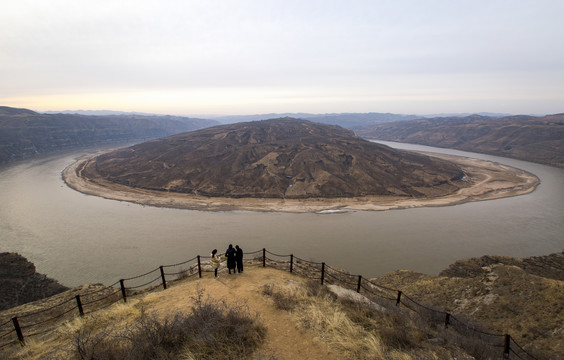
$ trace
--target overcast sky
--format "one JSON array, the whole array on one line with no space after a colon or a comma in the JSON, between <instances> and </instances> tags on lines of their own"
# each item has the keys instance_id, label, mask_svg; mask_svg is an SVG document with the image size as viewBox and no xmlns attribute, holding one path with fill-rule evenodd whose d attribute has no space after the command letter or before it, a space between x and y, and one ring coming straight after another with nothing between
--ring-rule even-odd
<instances>
[{"instance_id":1,"label":"overcast sky","mask_svg":"<svg viewBox=\"0 0 564 360\"><path fill-rule=\"evenodd\" d=\"M212 0L146 1L94 0L2 0L0 14L0 105L29 108L34 110L103 109L171 114L242 114L294 112L328 113L335 112L389 112L407 114L467 112L493 112L535 114L564 112L564 0L446 0L380 1L288 0L224 1Z\"/></svg>"}]
</instances>

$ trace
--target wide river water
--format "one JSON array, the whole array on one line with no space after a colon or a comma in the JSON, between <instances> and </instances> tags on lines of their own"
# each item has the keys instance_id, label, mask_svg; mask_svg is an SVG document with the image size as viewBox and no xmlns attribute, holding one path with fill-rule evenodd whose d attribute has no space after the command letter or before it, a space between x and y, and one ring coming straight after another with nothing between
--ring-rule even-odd
<instances>
[{"instance_id":1,"label":"wide river water","mask_svg":"<svg viewBox=\"0 0 564 360\"><path fill-rule=\"evenodd\" d=\"M120 279L147 272L161 265L178 263L198 255L208 255L213 247L223 251L229 243L238 244L247 252L265 248L280 255L292 253L302 258L326 263L333 267L346 269L352 273L372 277L398 269L407 269L434 275L456 260L489 254L522 257L560 252L564 247L564 169L493 156L404 144L384 143L394 147L452 154L496 161L532 172L541 179L541 185L532 193L516 197L444 207L323 214L300 214L235 211L223 212L209 212L149 207L84 195L67 187L61 179L61 171L87 150L77 151L17 163L0 169L0 251L18 252L36 264L37 270L69 286L90 283L110 284Z\"/></svg>"}]
</instances>

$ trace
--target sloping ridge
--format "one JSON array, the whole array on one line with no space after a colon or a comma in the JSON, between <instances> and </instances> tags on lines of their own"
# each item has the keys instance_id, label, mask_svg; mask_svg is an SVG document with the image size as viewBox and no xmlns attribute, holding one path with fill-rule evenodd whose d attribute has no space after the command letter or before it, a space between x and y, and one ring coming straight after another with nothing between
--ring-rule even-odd
<instances>
[{"instance_id":1,"label":"sloping ridge","mask_svg":"<svg viewBox=\"0 0 564 360\"><path fill-rule=\"evenodd\" d=\"M38 155L47 154L58 151L98 145L108 146L113 144L137 142L181 133L218 124L211 120L173 116L112 115L98 116L92 116L73 114L43 114L24 109L5 107L0 106L0 164L31 158Z\"/></svg>"},{"instance_id":2,"label":"sloping ridge","mask_svg":"<svg viewBox=\"0 0 564 360\"><path fill-rule=\"evenodd\" d=\"M210 196L240 198L330 198L381 195L416 197L444 196L467 186L462 180L464 172L456 165L447 161L393 149L361 139L351 131L339 127L290 118L277 119L220 126L168 137L100 155L83 170L82 175L89 178L101 177L111 182L138 188Z\"/></svg>"},{"instance_id":3,"label":"sloping ridge","mask_svg":"<svg viewBox=\"0 0 564 360\"><path fill-rule=\"evenodd\" d=\"M484 153L536 162L564 168L564 114L555 114L541 117L526 116L522 115L497 118L474 115L462 118L452 117L410 120L369 126L357 130L358 134L366 138L410 143Z\"/></svg>"}]
</instances>

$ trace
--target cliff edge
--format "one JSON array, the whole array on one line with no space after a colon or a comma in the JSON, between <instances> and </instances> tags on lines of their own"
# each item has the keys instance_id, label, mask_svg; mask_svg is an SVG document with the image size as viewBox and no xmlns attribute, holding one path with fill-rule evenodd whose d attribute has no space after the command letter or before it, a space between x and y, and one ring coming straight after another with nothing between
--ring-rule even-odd
<instances>
[{"instance_id":1,"label":"cliff edge","mask_svg":"<svg viewBox=\"0 0 564 360\"><path fill-rule=\"evenodd\" d=\"M45 275L37 273L34 264L30 262L24 257L16 253L4 252L0 254L0 310L3 310L37 300L43 299L67 290L68 288L60 284L55 280L49 278Z\"/></svg>"}]
</instances>

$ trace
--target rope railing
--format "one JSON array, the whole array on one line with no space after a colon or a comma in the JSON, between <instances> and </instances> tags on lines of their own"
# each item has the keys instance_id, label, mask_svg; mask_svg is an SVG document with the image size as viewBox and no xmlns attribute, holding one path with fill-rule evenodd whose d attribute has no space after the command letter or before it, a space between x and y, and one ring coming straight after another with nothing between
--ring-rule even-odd
<instances>
[{"instance_id":1,"label":"rope railing","mask_svg":"<svg viewBox=\"0 0 564 360\"><path fill-rule=\"evenodd\" d=\"M63 316L68 313L72 311L76 311L77 310L73 307L71 308L66 310L61 313L60 314L49 318L32 324L26 325L20 327L22 330L25 329L33 327L47 323L53 320L61 318Z\"/></svg>"},{"instance_id":2,"label":"rope railing","mask_svg":"<svg viewBox=\"0 0 564 360\"><path fill-rule=\"evenodd\" d=\"M322 262L315 262L303 259L296 256L294 256L295 259L302 262L307 263L313 264L316 265L322 265Z\"/></svg>"},{"instance_id":3,"label":"rope railing","mask_svg":"<svg viewBox=\"0 0 564 360\"><path fill-rule=\"evenodd\" d=\"M278 254L270 252L271 251L265 250L266 252L267 253L274 256L283 257L290 257L291 255L292 254L282 255Z\"/></svg>"},{"instance_id":4,"label":"rope railing","mask_svg":"<svg viewBox=\"0 0 564 360\"><path fill-rule=\"evenodd\" d=\"M451 315L450 318L451 323L454 321L459 323L461 328L463 327L467 331L479 334L484 336L495 337L502 337L505 335L503 334L497 333L499 334L487 332L483 330L477 328L466 322L464 322L455 317L455 316Z\"/></svg>"},{"instance_id":5,"label":"rope railing","mask_svg":"<svg viewBox=\"0 0 564 360\"><path fill-rule=\"evenodd\" d=\"M520 359L535 359L507 334L495 334L484 331L444 311L438 310L422 304L400 291L378 284L373 281L330 266L322 262L317 262L303 259L291 254L279 254L271 252L264 248L259 250L245 253L247 257L259 254L253 260L262 260L263 267L271 267L280 268L281 263L286 269L289 264L289 270L307 278L342 286L356 292L365 294L369 300L382 299L388 301L390 307L395 302L396 307L401 305L417 314L422 318L435 324L444 324L444 329L452 329L462 336L475 338L492 347L502 348L504 357L513 355ZM197 275L201 278L203 272L213 272L207 261L202 267L202 259L209 259L210 256L199 256L174 264L164 265L143 274L123 279L103 288L76 295L77 304L81 315L89 314L112 305L121 300L127 302L128 292L133 290L145 288L161 279L163 288L167 288L166 276L178 276L183 279ZM18 342L24 344L23 330L37 327L58 319L76 309L77 308L73 306L56 315L32 324L20 326L17 316L0 324L0 328L5 327L12 321L15 328L0 334L0 340L16 332L18 339L0 345L0 349ZM76 299L72 298L49 307L19 316L20 319L38 315L60 307ZM160 270L160 275L140 285L126 286L125 283L145 277ZM164 268L173 268L196 261L198 263L190 265L189 269L183 269L177 272L165 272ZM117 297L85 313L82 307L101 302L113 296ZM54 331L51 327L26 334L26 338ZM114 291L92 300L82 302L80 296L84 298L110 290ZM267 254L271 256L290 259L278 260L267 257ZM120 289L114 289L119 283Z\"/></svg>"},{"instance_id":6,"label":"rope railing","mask_svg":"<svg viewBox=\"0 0 564 360\"><path fill-rule=\"evenodd\" d=\"M511 346L510 351L513 355L517 356L517 358L521 359L532 358L535 360L537 359L528 353L516 342L512 339L509 341L515 346ZM524 357L520 356L522 355L526 357ZM515 351L518 350L519 352Z\"/></svg>"},{"instance_id":7,"label":"rope railing","mask_svg":"<svg viewBox=\"0 0 564 360\"><path fill-rule=\"evenodd\" d=\"M9 335L16 330L12 329L8 331L3 334L0 335L0 339L1 339Z\"/></svg>"},{"instance_id":8,"label":"rope railing","mask_svg":"<svg viewBox=\"0 0 564 360\"><path fill-rule=\"evenodd\" d=\"M197 256L193 258L176 264L167 265L163 265L163 268L174 267L186 264L187 263L191 262L197 259Z\"/></svg>"},{"instance_id":9,"label":"rope railing","mask_svg":"<svg viewBox=\"0 0 564 360\"><path fill-rule=\"evenodd\" d=\"M107 304L103 305L100 306L95 309L93 309L89 311L84 312L85 315L90 314L95 312L106 308L112 305L121 300L122 299L118 298L116 300L108 302ZM120 291L119 289L117 292L111 295L114 295ZM101 300L103 300L102 298Z\"/></svg>"},{"instance_id":10,"label":"rope railing","mask_svg":"<svg viewBox=\"0 0 564 360\"><path fill-rule=\"evenodd\" d=\"M259 250L251 252L246 252L245 255L249 255L256 254L262 252L262 250Z\"/></svg>"},{"instance_id":11,"label":"rope railing","mask_svg":"<svg viewBox=\"0 0 564 360\"><path fill-rule=\"evenodd\" d=\"M13 345L18 343L20 341L16 340L13 340L13 341L0 345L0 349L1 349L10 345Z\"/></svg>"},{"instance_id":12,"label":"rope railing","mask_svg":"<svg viewBox=\"0 0 564 360\"><path fill-rule=\"evenodd\" d=\"M149 285L149 284L153 283L161 278L160 274L159 276L150 281L140 285L129 287L128 287L125 289L130 290L142 288Z\"/></svg>"},{"instance_id":13,"label":"rope railing","mask_svg":"<svg viewBox=\"0 0 564 360\"><path fill-rule=\"evenodd\" d=\"M170 273L165 273L166 276L175 276L182 275L186 274L186 277L190 277L198 274L196 273L198 272L192 273L191 274L189 269L185 270L182 270L178 272ZM208 272L208 270L206 270L202 269L203 272Z\"/></svg>"},{"instance_id":14,"label":"rope railing","mask_svg":"<svg viewBox=\"0 0 564 360\"><path fill-rule=\"evenodd\" d=\"M82 294L80 295L83 297L84 297L99 293L106 290L111 289L118 284L119 284L119 281L116 282L108 286L103 287L99 289L95 290Z\"/></svg>"},{"instance_id":15,"label":"rope railing","mask_svg":"<svg viewBox=\"0 0 564 360\"><path fill-rule=\"evenodd\" d=\"M114 292L100 298L87 302L83 302L83 306L86 306L94 303L99 302L108 298L114 295L115 295L121 291L119 290L115 290ZM120 300L121 299L117 299L116 301Z\"/></svg>"},{"instance_id":16,"label":"rope railing","mask_svg":"<svg viewBox=\"0 0 564 360\"><path fill-rule=\"evenodd\" d=\"M44 309L39 310L34 312L27 313L19 316L20 319L23 318L31 316L34 316L48 311L63 305L73 300L72 298L62 302Z\"/></svg>"},{"instance_id":17,"label":"rope railing","mask_svg":"<svg viewBox=\"0 0 564 360\"><path fill-rule=\"evenodd\" d=\"M12 320L7 320L7 321L1 324L0 323L0 328L10 323L11 321Z\"/></svg>"},{"instance_id":18,"label":"rope railing","mask_svg":"<svg viewBox=\"0 0 564 360\"><path fill-rule=\"evenodd\" d=\"M136 276L128 278L125 278L121 280L128 281L134 280L145 276L146 276L154 272L159 271L159 268L157 268L153 270L143 274Z\"/></svg>"},{"instance_id":19,"label":"rope railing","mask_svg":"<svg viewBox=\"0 0 564 360\"><path fill-rule=\"evenodd\" d=\"M377 293L375 289L372 287L368 287L365 285L365 281L364 280L361 284L361 289L362 289L371 294L380 298L388 300L394 301L397 299L396 298L388 294L386 294L384 295L382 291L378 290L381 293Z\"/></svg>"},{"instance_id":20,"label":"rope railing","mask_svg":"<svg viewBox=\"0 0 564 360\"><path fill-rule=\"evenodd\" d=\"M397 291L396 289L392 289L385 286L383 286L379 284L377 284L370 280L368 279L364 279L363 277L363 281L364 280L370 284L379 288L389 291L395 292Z\"/></svg>"}]
</instances>

